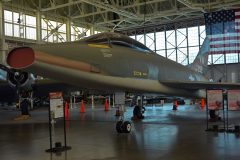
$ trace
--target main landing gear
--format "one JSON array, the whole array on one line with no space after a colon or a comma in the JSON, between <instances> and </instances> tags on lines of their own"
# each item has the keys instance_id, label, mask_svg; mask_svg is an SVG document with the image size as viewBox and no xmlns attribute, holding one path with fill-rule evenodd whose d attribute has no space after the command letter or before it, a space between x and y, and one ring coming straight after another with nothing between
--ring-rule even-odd
<instances>
[{"instance_id":1,"label":"main landing gear","mask_svg":"<svg viewBox=\"0 0 240 160\"><path fill-rule=\"evenodd\" d=\"M131 123L129 121L125 121L122 120L118 121L116 125L116 129L118 133L130 133L131 131L131 127L132 129Z\"/></svg>"},{"instance_id":2,"label":"main landing gear","mask_svg":"<svg viewBox=\"0 0 240 160\"><path fill-rule=\"evenodd\" d=\"M116 124L116 129L118 133L130 133L132 128L132 126L130 122L128 121L124 121L124 115L125 107L123 106L124 107L119 107L121 108L120 115L120 119Z\"/></svg>"}]
</instances>

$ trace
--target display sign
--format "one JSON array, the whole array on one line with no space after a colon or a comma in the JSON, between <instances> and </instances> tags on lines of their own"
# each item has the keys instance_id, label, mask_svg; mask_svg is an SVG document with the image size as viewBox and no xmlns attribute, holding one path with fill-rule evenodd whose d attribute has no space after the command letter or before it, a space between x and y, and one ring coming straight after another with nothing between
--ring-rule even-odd
<instances>
[{"instance_id":1,"label":"display sign","mask_svg":"<svg viewBox=\"0 0 240 160\"><path fill-rule=\"evenodd\" d=\"M227 99L228 97L228 110L240 110L240 90L228 90Z\"/></svg>"},{"instance_id":2,"label":"display sign","mask_svg":"<svg viewBox=\"0 0 240 160\"><path fill-rule=\"evenodd\" d=\"M222 90L207 90L207 101L208 109L211 110L218 110L223 109L223 95Z\"/></svg>"},{"instance_id":3,"label":"display sign","mask_svg":"<svg viewBox=\"0 0 240 160\"><path fill-rule=\"evenodd\" d=\"M124 105L125 103L125 92L116 92L115 95L115 104L118 105Z\"/></svg>"},{"instance_id":4,"label":"display sign","mask_svg":"<svg viewBox=\"0 0 240 160\"><path fill-rule=\"evenodd\" d=\"M50 92L49 95L50 99L62 99L63 95L62 97L62 92Z\"/></svg>"},{"instance_id":5,"label":"display sign","mask_svg":"<svg viewBox=\"0 0 240 160\"><path fill-rule=\"evenodd\" d=\"M50 94L49 92L50 102L50 110L53 115L53 118L60 118L64 117L63 108L63 101L62 92L51 92Z\"/></svg>"}]
</instances>

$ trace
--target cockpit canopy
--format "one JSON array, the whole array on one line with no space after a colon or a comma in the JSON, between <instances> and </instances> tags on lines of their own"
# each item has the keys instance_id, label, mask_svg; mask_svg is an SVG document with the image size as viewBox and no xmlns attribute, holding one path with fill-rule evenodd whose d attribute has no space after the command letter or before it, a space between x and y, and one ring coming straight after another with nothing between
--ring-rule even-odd
<instances>
[{"instance_id":1,"label":"cockpit canopy","mask_svg":"<svg viewBox=\"0 0 240 160\"><path fill-rule=\"evenodd\" d=\"M106 32L105 33L101 33L90 36L84 39L83 40L88 43L92 43L97 44L95 43L106 44L110 44L122 46L127 47L138 50L139 51L149 53L155 53L147 47L141 43L129 37L118 33Z\"/></svg>"}]
</instances>

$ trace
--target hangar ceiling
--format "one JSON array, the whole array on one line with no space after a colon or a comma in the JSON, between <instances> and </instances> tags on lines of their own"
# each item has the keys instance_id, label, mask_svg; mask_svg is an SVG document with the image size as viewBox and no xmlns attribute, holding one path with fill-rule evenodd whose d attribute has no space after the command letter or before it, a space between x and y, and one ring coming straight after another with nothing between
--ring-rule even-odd
<instances>
[{"instance_id":1,"label":"hangar ceiling","mask_svg":"<svg viewBox=\"0 0 240 160\"><path fill-rule=\"evenodd\" d=\"M69 18L74 23L91 27L100 28L106 30L113 30L120 31L137 28L169 23L173 23L186 20L198 19L203 17L203 13L211 11L222 10L220 9L240 8L240 0L3 0L4 6L32 11L40 11L41 14L46 16L53 17Z\"/></svg>"}]
</instances>

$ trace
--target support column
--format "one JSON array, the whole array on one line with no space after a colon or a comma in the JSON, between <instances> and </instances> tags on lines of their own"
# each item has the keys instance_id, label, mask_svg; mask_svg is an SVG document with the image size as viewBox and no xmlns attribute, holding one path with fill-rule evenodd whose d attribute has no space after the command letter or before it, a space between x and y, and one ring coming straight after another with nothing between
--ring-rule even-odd
<instances>
[{"instance_id":1,"label":"support column","mask_svg":"<svg viewBox=\"0 0 240 160\"><path fill-rule=\"evenodd\" d=\"M69 42L71 41L71 22L69 18L66 23L66 41Z\"/></svg>"},{"instance_id":2,"label":"support column","mask_svg":"<svg viewBox=\"0 0 240 160\"><path fill-rule=\"evenodd\" d=\"M92 26L90 29L90 35L94 35L94 28Z\"/></svg>"},{"instance_id":3,"label":"support column","mask_svg":"<svg viewBox=\"0 0 240 160\"><path fill-rule=\"evenodd\" d=\"M37 11L36 14L36 23L37 37L37 42L40 43L42 42L42 34L41 19L41 15L40 11Z\"/></svg>"},{"instance_id":4,"label":"support column","mask_svg":"<svg viewBox=\"0 0 240 160\"><path fill-rule=\"evenodd\" d=\"M73 106L73 99L72 101L73 96L71 94L70 96L70 107L72 110Z\"/></svg>"},{"instance_id":5,"label":"support column","mask_svg":"<svg viewBox=\"0 0 240 160\"><path fill-rule=\"evenodd\" d=\"M115 94L112 95L113 99L113 103L112 108L115 108Z\"/></svg>"},{"instance_id":6,"label":"support column","mask_svg":"<svg viewBox=\"0 0 240 160\"><path fill-rule=\"evenodd\" d=\"M94 106L94 95L91 96L92 109L96 108Z\"/></svg>"},{"instance_id":7,"label":"support column","mask_svg":"<svg viewBox=\"0 0 240 160\"><path fill-rule=\"evenodd\" d=\"M0 43L0 62L1 64L5 64L6 58L6 53L8 49L8 47L6 43L5 42L4 26L4 22L3 9L2 1L0 1L0 38L1 36Z\"/></svg>"},{"instance_id":8,"label":"support column","mask_svg":"<svg viewBox=\"0 0 240 160\"><path fill-rule=\"evenodd\" d=\"M111 106L111 95L108 96L108 102L110 108Z\"/></svg>"}]
</instances>

